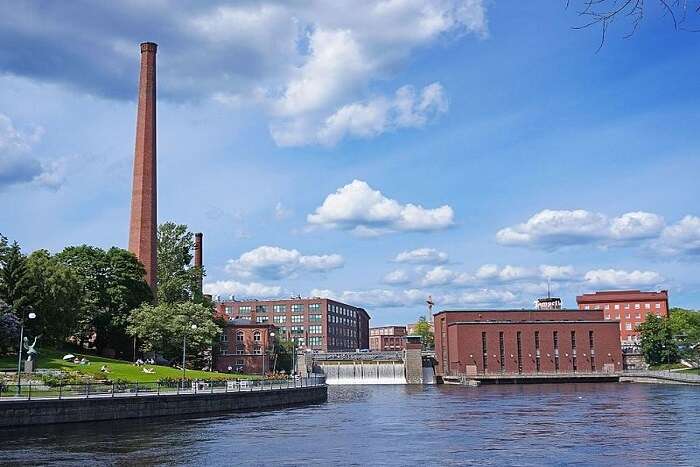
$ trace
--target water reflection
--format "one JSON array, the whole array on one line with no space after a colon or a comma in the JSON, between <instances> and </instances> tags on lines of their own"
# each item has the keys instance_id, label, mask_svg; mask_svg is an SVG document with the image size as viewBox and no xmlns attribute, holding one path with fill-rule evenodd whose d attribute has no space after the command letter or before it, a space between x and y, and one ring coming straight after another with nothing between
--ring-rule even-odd
<instances>
[{"instance_id":1,"label":"water reflection","mask_svg":"<svg viewBox=\"0 0 700 467\"><path fill-rule=\"evenodd\" d=\"M470 388L451 386L426 387L412 386L331 386L328 403L282 410L211 417L174 418L50 426L39 428L0 431L0 463L60 464L221 465L243 464L264 465L423 465L430 464L533 465L569 463L643 465L700 465L700 391L695 387L622 384L571 384L563 385L510 385Z\"/></svg>"}]
</instances>

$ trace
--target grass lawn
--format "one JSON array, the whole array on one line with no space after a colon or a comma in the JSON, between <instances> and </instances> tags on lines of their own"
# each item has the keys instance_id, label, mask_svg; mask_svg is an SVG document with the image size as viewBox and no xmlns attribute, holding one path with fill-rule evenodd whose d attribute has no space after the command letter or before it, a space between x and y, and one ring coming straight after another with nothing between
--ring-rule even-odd
<instances>
[{"instance_id":1,"label":"grass lawn","mask_svg":"<svg viewBox=\"0 0 700 467\"><path fill-rule=\"evenodd\" d=\"M682 371L682 373L700 375L700 370L699 368L695 368L693 369L687 369Z\"/></svg>"},{"instance_id":2,"label":"grass lawn","mask_svg":"<svg viewBox=\"0 0 700 467\"><path fill-rule=\"evenodd\" d=\"M180 379L183 371L168 366L148 365L137 367L130 362L102 357L94 355L71 352L79 358L85 357L90 363L89 365L81 365L62 360L62 356L70 352L45 349L40 349L37 368L42 369L56 369L68 371L78 371L83 374L92 375L99 379L106 379L115 380L120 379L132 382L155 382L163 378ZM186 379L219 380L238 378L243 379L254 379L259 377L255 375L243 375L229 374L187 369L186 374ZM0 357L0 368L17 368L17 356ZM103 373L99 370L105 364L108 368L110 373ZM154 369L154 373L144 373L143 368Z\"/></svg>"}]
</instances>

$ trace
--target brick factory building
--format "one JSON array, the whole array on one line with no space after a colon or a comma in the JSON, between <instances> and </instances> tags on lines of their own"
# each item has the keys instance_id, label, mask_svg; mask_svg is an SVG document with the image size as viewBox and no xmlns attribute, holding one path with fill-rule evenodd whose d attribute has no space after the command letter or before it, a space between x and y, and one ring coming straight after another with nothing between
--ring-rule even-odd
<instances>
[{"instance_id":1,"label":"brick factory building","mask_svg":"<svg viewBox=\"0 0 700 467\"><path fill-rule=\"evenodd\" d=\"M299 298L275 300L224 300L217 303L217 313L227 319L247 319L259 324L273 324L279 329L280 337L295 340L298 348L322 351L352 351L369 348L369 314L363 309L325 298L315 297L313 298Z\"/></svg>"},{"instance_id":2,"label":"brick factory building","mask_svg":"<svg viewBox=\"0 0 700 467\"><path fill-rule=\"evenodd\" d=\"M604 291L580 295L576 298L579 310L602 310L605 320L619 321L620 329L620 336L623 346L635 346L639 344L639 334L636 330L637 326L645 321L647 315L654 314L660 317L667 317L669 312L668 301L668 292L664 290L657 292L644 292L637 290L630 290L626 291Z\"/></svg>"},{"instance_id":3,"label":"brick factory building","mask_svg":"<svg viewBox=\"0 0 700 467\"><path fill-rule=\"evenodd\" d=\"M491 374L584 373L613 372L622 370L622 359L618 322L603 320L603 311L584 311L573 310L563 311L515 310L457 310L439 312L434 316L435 330L436 374L444 376Z\"/></svg>"},{"instance_id":4,"label":"brick factory building","mask_svg":"<svg viewBox=\"0 0 700 467\"><path fill-rule=\"evenodd\" d=\"M405 349L407 331L405 326L382 326L384 327L369 328L369 349L372 351L400 351Z\"/></svg>"},{"instance_id":5,"label":"brick factory building","mask_svg":"<svg viewBox=\"0 0 700 467\"><path fill-rule=\"evenodd\" d=\"M274 337L272 333L277 331L273 324L260 324L242 319L228 320L220 339L219 350L215 365L215 369L220 372L234 372L250 374L264 374L273 370L274 361L273 352Z\"/></svg>"}]
</instances>

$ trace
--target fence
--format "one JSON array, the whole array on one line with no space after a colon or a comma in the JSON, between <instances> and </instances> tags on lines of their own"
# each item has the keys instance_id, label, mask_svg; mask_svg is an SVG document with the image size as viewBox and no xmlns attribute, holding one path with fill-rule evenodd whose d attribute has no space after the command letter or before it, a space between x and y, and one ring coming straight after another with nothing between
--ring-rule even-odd
<instances>
[{"instance_id":1,"label":"fence","mask_svg":"<svg viewBox=\"0 0 700 467\"><path fill-rule=\"evenodd\" d=\"M323 376L312 376L308 377L278 380L225 380L195 381L183 384L179 382L127 383L114 382L75 384L60 384L56 386L29 384L18 385L14 384L0 384L0 401L43 399L74 399L152 396L167 395L187 395L282 390L308 387L325 386L325 380Z\"/></svg>"}]
</instances>

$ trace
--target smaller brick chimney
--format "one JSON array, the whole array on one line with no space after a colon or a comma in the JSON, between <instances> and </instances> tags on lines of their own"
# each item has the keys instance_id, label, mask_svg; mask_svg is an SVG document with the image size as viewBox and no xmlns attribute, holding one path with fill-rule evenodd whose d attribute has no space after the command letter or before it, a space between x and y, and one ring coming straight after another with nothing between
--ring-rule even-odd
<instances>
[{"instance_id":1,"label":"smaller brick chimney","mask_svg":"<svg viewBox=\"0 0 700 467\"><path fill-rule=\"evenodd\" d=\"M198 284L198 288L197 293L201 295L203 291L203 262L202 251L203 233L195 233L194 260L194 267L198 269L199 275Z\"/></svg>"}]
</instances>

